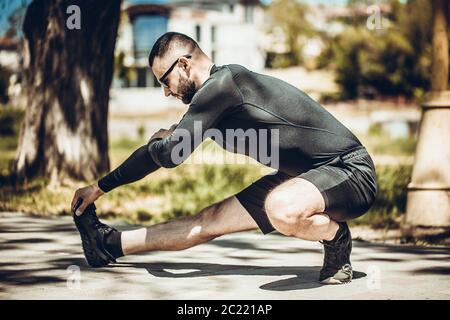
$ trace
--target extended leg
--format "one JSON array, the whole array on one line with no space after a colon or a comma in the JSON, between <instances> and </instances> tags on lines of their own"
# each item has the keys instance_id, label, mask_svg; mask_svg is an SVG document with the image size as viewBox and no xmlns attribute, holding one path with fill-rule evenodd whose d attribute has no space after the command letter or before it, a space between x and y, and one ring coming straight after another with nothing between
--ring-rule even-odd
<instances>
[{"instance_id":1,"label":"extended leg","mask_svg":"<svg viewBox=\"0 0 450 320\"><path fill-rule=\"evenodd\" d=\"M225 234L242 231L255 229L259 227L234 196L233 196L205 208L195 215L172 220L145 228L129 231L122 232L122 249L124 254L127 255L134 253L159 250L182 250L211 240Z\"/></svg>"}]
</instances>

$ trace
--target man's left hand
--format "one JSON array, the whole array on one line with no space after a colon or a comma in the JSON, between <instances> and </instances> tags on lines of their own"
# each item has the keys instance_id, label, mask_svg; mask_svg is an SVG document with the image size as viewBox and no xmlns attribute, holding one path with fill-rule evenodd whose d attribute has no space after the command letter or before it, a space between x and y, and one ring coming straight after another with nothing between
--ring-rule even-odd
<instances>
[{"instance_id":1,"label":"man's left hand","mask_svg":"<svg viewBox=\"0 0 450 320\"><path fill-rule=\"evenodd\" d=\"M155 133L152 135L149 141L150 142L159 139L163 139L168 136L171 135L177 126L177 124L173 124L169 129L160 129Z\"/></svg>"}]
</instances>

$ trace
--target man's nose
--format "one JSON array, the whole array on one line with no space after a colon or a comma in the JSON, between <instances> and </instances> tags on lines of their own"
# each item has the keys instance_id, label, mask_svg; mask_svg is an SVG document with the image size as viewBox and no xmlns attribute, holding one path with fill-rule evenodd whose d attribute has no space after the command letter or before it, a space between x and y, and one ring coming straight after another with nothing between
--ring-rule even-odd
<instances>
[{"instance_id":1,"label":"man's nose","mask_svg":"<svg viewBox=\"0 0 450 320\"><path fill-rule=\"evenodd\" d=\"M172 93L169 88L165 87L164 88L164 93L166 97L170 96Z\"/></svg>"}]
</instances>

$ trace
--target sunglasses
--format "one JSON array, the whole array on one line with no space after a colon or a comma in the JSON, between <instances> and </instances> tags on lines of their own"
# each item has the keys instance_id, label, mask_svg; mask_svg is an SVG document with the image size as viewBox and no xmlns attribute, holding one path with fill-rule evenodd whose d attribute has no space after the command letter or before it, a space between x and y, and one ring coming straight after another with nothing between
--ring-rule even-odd
<instances>
[{"instance_id":1,"label":"sunglasses","mask_svg":"<svg viewBox=\"0 0 450 320\"><path fill-rule=\"evenodd\" d=\"M166 80L167 77L171 72L174 68L177 63L178 63L180 58L184 57L189 59L192 57L191 54L187 54L178 58L159 79L159 82L165 86L168 87L168 83L167 85Z\"/></svg>"}]
</instances>

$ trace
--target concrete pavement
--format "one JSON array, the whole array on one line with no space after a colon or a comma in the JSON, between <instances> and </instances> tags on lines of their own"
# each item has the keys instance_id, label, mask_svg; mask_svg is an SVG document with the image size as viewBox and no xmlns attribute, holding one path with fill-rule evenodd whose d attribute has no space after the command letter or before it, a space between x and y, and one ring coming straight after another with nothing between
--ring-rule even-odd
<instances>
[{"instance_id":1,"label":"concrete pavement","mask_svg":"<svg viewBox=\"0 0 450 320\"><path fill-rule=\"evenodd\" d=\"M123 258L115 266L101 269L92 269L87 266L82 255L79 236L70 217L44 218L31 217L17 213L1 212L0 217L0 299L7 299L450 299L450 247L420 247L377 244L355 241L352 262L355 271L355 279L350 284L337 286L323 286L316 281L322 262L322 245L317 242L311 242L285 237L277 234L263 235L258 232L247 232L228 235L187 250L175 252L156 252ZM124 227L116 224L120 231Z\"/></svg>"}]
</instances>

